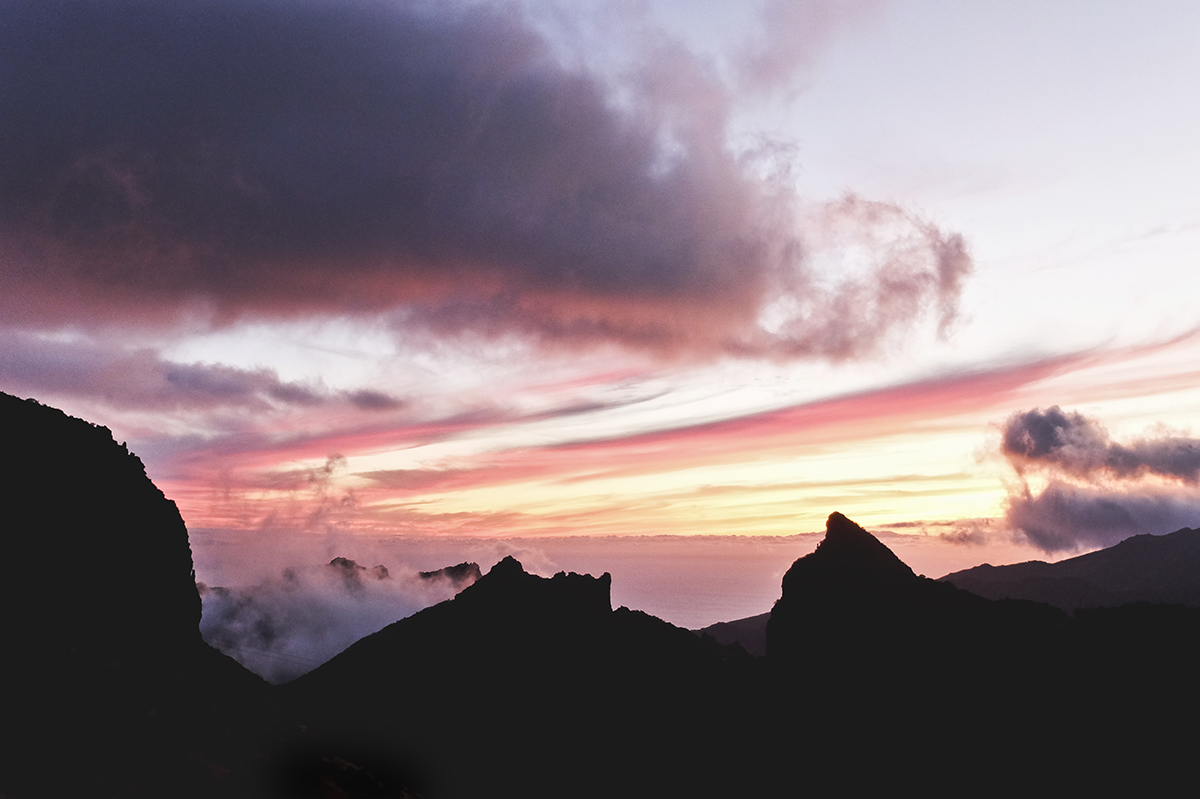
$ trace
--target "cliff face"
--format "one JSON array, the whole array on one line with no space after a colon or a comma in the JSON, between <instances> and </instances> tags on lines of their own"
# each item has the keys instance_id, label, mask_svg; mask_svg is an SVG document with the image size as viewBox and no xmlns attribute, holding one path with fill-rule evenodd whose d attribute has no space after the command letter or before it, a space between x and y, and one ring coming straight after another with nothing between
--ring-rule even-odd
<instances>
[{"instance_id":1,"label":"cliff face","mask_svg":"<svg viewBox=\"0 0 1200 799\"><path fill-rule=\"evenodd\" d=\"M200 599L196 589L186 528L175 505L150 481L140 460L114 440L109 430L32 401L0 393L0 429L5 449L0 484L5 495L5 520L0 541L0 622L41 645L78 649L119 649L182 646L199 642Z\"/></svg>"},{"instance_id":2,"label":"cliff face","mask_svg":"<svg viewBox=\"0 0 1200 799\"><path fill-rule=\"evenodd\" d=\"M139 459L114 441L110 431L34 402L0 393L0 436L5 448L0 477L5 517L0 530L0 627L12 645L4 654L5 698L0 724L0 794L16 797L100 796L193 797L258 795L249 759L261 728L257 715L264 686L257 677L203 643L198 630L201 610L187 533L177 508L149 480Z\"/></svg>"}]
</instances>

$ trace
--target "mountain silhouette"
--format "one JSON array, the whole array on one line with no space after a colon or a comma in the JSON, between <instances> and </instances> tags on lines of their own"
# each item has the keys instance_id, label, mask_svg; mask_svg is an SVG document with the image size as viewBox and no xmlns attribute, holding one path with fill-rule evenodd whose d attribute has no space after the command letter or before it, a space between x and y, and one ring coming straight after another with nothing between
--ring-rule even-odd
<instances>
[{"instance_id":1,"label":"mountain silhouette","mask_svg":"<svg viewBox=\"0 0 1200 799\"><path fill-rule=\"evenodd\" d=\"M356 759L382 771L379 760L406 766L405 781L434 796L664 796L698 790L710 781L701 768L710 757L723 758L736 747L720 746L727 734L711 735L714 719L742 718L733 690L750 661L739 649L727 649L639 611L610 607L610 577L562 573L546 578L528 573L509 556L451 600L419 612L359 641L337 657L282 689L298 716L330 745L358 752Z\"/></svg>"},{"instance_id":2,"label":"mountain silhouette","mask_svg":"<svg viewBox=\"0 0 1200 799\"><path fill-rule=\"evenodd\" d=\"M749 654L759 657L766 656L766 629L771 615L770 612L726 622L719 622L694 631L699 635L711 637L719 643L727 645L738 644Z\"/></svg>"},{"instance_id":3,"label":"mountain silhouette","mask_svg":"<svg viewBox=\"0 0 1200 799\"><path fill-rule=\"evenodd\" d=\"M1200 700L1200 611L1183 605L1141 602L1074 612L1027 600L991 600L915 574L879 540L838 512L830 515L823 543L790 567L765 627L765 658L626 608L611 608L610 575L533 575L507 557L453 598L385 627L293 683L273 688L200 641L199 604L185 528L176 508L149 480L140 461L105 430L31 401L0 395L0 428L10 446L2 483L12 512L0 538L0 618L13 643L5 652L0 794L6 797L279 797L759 797L944 790L968 793L1166 793L1189 783ZM1086 562L1093 572L1150 574L1163 542L1184 559L1193 530L1151 540L1134 539ZM384 572L337 557L328 567L347 580L388 580ZM468 564L444 570L437 579L476 576Z\"/></svg>"},{"instance_id":4,"label":"mountain silhouette","mask_svg":"<svg viewBox=\"0 0 1200 799\"><path fill-rule=\"evenodd\" d=\"M252 776L253 739L261 728L256 715L266 705L266 686L260 679L201 641L198 628L201 612L186 529L176 507L149 480L139 459L113 440L110 431L35 402L0 393L0 427L7 448L1 476L7 516L0 542L0 623L10 643L5 655L5 744L0 755L0 794L16 796L177 796L252 795L259 788Z\"/></svg>"},{"instance_id":5,"label":"mountain silhouette","mask_svg":"<svg viewBox=\"0 0 1200 799\"><path fill-rule=\"evenodd\" d=\"M1200 529L1184 528L1170 534L1133 536L1111 547L1054 563L1035 561L1002 566L983 565L946 575L940 580L991 599L1018 598L1047 603L1069 611L1079 608L1110 607L1133 602L1174 603L1200 609Z\"/></svg>"}]
</instances>

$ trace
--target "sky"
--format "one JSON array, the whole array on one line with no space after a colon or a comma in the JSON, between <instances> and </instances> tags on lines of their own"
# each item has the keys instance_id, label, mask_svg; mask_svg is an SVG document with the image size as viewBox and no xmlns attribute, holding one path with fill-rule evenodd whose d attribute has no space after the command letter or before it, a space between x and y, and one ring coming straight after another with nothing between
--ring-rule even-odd
<instances>
[{"instance_id":1,"label":"sky","mask_svg":"<svg viewBox=\"0 0 1200 799\"><path fill-rule=\"evenodd\" d=\"M767 611L788 563L814 548L827 515L838 510L878 534L918 571L933 577L978 564L1068 557L1136 535L1200 526L1200 268L1200 104L1200 8L1191 2L667 1L140 0L85 2L0 0L0 388L107 426L136 453L188 523L199 579L211 585L273 586L284 568L315 568L337 554L399 573L518 554L532 571L613 571L613 599L692 627Z\"/></svg>"}]
</instances>

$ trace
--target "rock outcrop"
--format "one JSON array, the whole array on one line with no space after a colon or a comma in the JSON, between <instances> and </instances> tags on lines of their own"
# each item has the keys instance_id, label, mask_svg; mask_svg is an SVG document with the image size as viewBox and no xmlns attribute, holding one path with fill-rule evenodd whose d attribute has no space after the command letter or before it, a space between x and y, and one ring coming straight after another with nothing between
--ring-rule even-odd
<instances>
[{"instance_id":1,"label":"rock outcrop","mask_svg":"<svg viewBox=\"0 0 1200 799\"><path fill-rule=\"evenodd\" d=\"M198 643L201 603L196 589L187 532L176 506L150 481L140 460L112 438L110 431L31 400L0 394L0 417L5 448L0 484L6 495L4 532L0 545L0 620L25 640L69 650L168 648Z\"/></svg>"},{"instance_id":2,"label":"rock outcrop","mask_svg":"<svg viewBox=\"0 0 1200 799\"><path fill-rule=\"evenodd\" d=\"M258 786L249 761L265 684L201 641L198 628L201 611L186 530L177 508L149 480L139 459L111 437L110 431L35 402L0 393L0 431L5 447L0 488L4 493L5 520L0 537L0 624L10 644L4 656L6 698L2 722L5 745L0 751L0 793L12 797L103 796L175 797L255 794Z\"/></svg>"}]
</instances>

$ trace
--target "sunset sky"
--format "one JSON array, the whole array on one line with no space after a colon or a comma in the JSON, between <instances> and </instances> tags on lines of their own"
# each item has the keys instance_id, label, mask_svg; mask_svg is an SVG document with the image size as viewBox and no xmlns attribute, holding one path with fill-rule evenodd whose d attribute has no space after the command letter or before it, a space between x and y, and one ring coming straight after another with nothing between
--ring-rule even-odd
<instances>
[{"instance_id":1,"label":"sunset sky","mask_svg":"<svg viewBox=\"0 0 1200 799\"><path fill-rule=\"evenodd\" d=\"M420 569L523 552L530 568L613 570L615 598L691 625L767 610L781 574L835 509L882 535L918 571L934 576L979 563L1062 557L1135 535L1200 525L1200 346L1200 6L1192 2L671 1L503 2L236 0L0 1L0 388L107 426L137 454L189 524L200 579L245 581L299 559L406 557ZM725 569L746 575L738 599L706 606L693 586Z\"/></svg>"}]
</instances>

